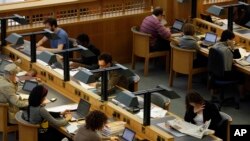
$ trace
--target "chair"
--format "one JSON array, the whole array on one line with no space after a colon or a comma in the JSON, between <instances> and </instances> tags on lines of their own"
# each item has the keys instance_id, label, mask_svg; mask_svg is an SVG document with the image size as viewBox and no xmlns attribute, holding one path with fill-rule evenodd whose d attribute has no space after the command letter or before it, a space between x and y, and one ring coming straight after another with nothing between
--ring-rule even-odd
<instances>
[{"instance_id":1,"label":"chair","mask_svg":"<svg viewBox=\"0 0 250 141\"><path fill-rule=\"evenodd\" d=\"M171 100L168 98L159 93L155 92L153 93L151 93L151 102L156 105L164 109L169 110L169 108Z\"/></svg>"},{"instance_id":2,"label":"chair","mask_svg":"<svg viewBox=\"0 0 250 141\"><path fill-rule=\"evenodd\" d=\"M144 67L144 76L148 75L148 71L149 59L151 58L162 57L166 57L166 69L168 72L169 64L169 51L160 51L150 52L150 43L149 45L151 35L150 34L146 34L141 32L139 32L139 27L135 26L134 25L131 29L131 30L133 34L133 44L132 61L132 69L135 69L135 61L136 57L140 57L145 58Z\"/></svg>"},{"instance_id":3,"label":"chair","mask_svg":"<svg viewBox=\"0 0 250 141\"><path fill-rule=\"evenodd\" d=\"M26 121L22 118L22 115L23 111L18 111L20 112L17 112L15 117L18 123L19 137L19 141L38 141L38 128L41 126L37 124L32 124Z\"/></svg>"},{"instance_id":4,"label":"chair","mask_svg":"<svg viewBox=\"0 0 250 141\"><path fill-rule=\"evenodd\" d=\"M222 116L222 120L219 124L219 127L221 132L223 133L219 133L220 135L219 134L220 138L221 138L226 141L230 141L230 126L232 122L232 117L229 115L223 112L220 112L221 118ZM227 132L223 132L223 131L227 130L225 131ZM226 130L224 130L222 129L224 129Z\"/></svg>"},{"instance_id":5,"label":"chair","mask_svg":"<svg viewBox=\"0 0 250 141\"><path fill-rule=\"evenodd\" d=\"M232 97L225 99L224 98L224 88L227 87L236 85L240 81L236 80L226 80L224 77L224 63L223 54L219 51L216 49L212 48L209 50L208 63L209 81L212 87L212 89L219 88L221 89L220 94L219 111L223 105L228 101L232 99L234 98ZM236 109L239 109L239 102L237 96L235 98L236 105L235 106Z\"/></svg>"},{"instance_id":6,"label":"chair","mask_svg":"<svg viewBox=\"0 0 250 141\"><path fill-rule=\"evenodd\" d=\"M140 76L138 74L134 73L134 76L129 77L128 80L129 83L128 90L132 92L138 91L138 84L140 80Z\"/></svg>"},{"instance_id":7,"label":"chair","mask_svg":"<svg viewBox=\"0 0 250 141\"><path fill-rule=\"evenodd\" d=\"M0 103L0 132L4 133L3 134L2 137L3 135L2 139L3 141L7 141L8 139L8 133L12 132L16 132L18 130L18 126L16 125L8 125L8 104L6 103ZM14 135L16 136L16 134ZM16 139L16 137L14 138Z\"/></svg>"},{"instance_id":8,"label":"chair","mask_svg":"<svg viewBox=\"0 0 250 141\"><path fill-rule=\"evenodd\" d=\"M195 74L202 73L200 72L204 72L208 69L206 67L194 68L193 69L193 65L194 55L196 51L195 50L191 50L183 49L180 48L173 42L170 43L171 49L171 60L170 69L169 86L172 87L173 85L174 74L179 73L188 75L188 88L187 86L188 91L192 89L192 76Z\"/></svg>"}]
</instances>

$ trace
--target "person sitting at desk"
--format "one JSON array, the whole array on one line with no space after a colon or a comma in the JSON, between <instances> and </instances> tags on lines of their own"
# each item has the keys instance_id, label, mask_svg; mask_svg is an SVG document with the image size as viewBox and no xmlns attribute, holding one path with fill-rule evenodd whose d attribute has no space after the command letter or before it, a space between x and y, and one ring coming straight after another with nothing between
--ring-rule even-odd
<instances>
[{"instance_id":1,"label":"person sitting at desk","mask_svg":"<svg viewBox=\"0 0 250 141\"><path fill-rule=\"evenodd\" d=\"M223 54L224 62L224 76L223 80L238 80L239 82L238 88L239 90L241 99L245 98L244 97L244 85L243 87L244 81L244 76L240 73L236 71L232 70L233 60L239 58L240 54L238 49L237 51L234 47L234 43L233 38L234 40L235 36L233 32L229 30L224 30L221 35L221 37L220 42L216 43L213 47L213 48L217 49ZM212 100L215 98L213 95Z\"/></svg>"},{"instance_id":2,"label":"person sitting at desk","mask_svg":"<svg viewBox=\"0 0 250 141\"><path fill-rule=\"evenodd\" d=\"M16 124L15 115L19 110L19 108L23 108L28 106L28 101L26 100L21 100L19 96L16 93L18 88L16 80L16 74L18 71L18 67L13 63L9 64L4 67L4 77L0 76L0 103L7 103L9 104L8 111L8 123L12 124Z\"/></svg>"},{"instance_id":3,"label":"person sitting at desk","mask_svg":"<svg viewBox=\"0 0 250 141\"><path fill-rule=\"evenodd\" d=\"M124 75L120 74L117 70L113 70L108 72L108 90L111 91L112 91L114 87L115 88L116 85L122 87L126 89L128 88L128 83L129 83L127 78ZM115 65L112 60L112 56L106 53L101 54L98 58L98 64L100 69L108 68L111 67L115 66ZM97 87L102 84L99 83L98 81L97 83L89 84L96 87ZM96 75L97 80L100 76L100 74L96 74Z\"/></svg>"},{"instance_id":4,"label":"person sitting at desk","mask_svg":"<svg viewBox=\"0 0 250 141\"><path fill-rule=\"evenodd\" d=\"M94 54L95 54L95 56L87 58L83 52L81 52L81 58L73 58L69 60L72 61L74 62L70 65L76 67L77 67L81 66L86 68L89 69L97 69L98 67L98 57L100 54L100 50L97 48L91 43L88 35L84 33L83 33L79 35L78 35L75 42L80 45L81 45L85 47Z\"/></svg>"},{"instance_id":5,"label":"person sitting at desk","mask_svg":"<svg viewBox=\"0 0 250 141\"><path fill-rule=\"evenodd\" d=\"M170 38L171 34L170 29L163 26L165 25L161 24L161 20L163 19L163 9L159 7L158 7L154 9L152 14L151 16L147 16L143 21L140 27L140 32L146 33L151 35L152 36L150 39L150 51L160 51L169 50L170 48L170 42L167 40Z\"/></svg>"},{"instance_id":6,"label":"person sitting at desk","mask_svg":"<svg viewBox=\"0 0 250 141\"><path fill-rule=\"evenodd\" d=\"M197 125L202 125L207 121L211 120L211 122L209 128L210 129L215 130L215 134L219 129L218 128L219 124L222 119L222 118L220 115L218 108L213 104L203 99L198 93L194 92L191 92L186 95L186 111L184 119L185 121L190 122Z\"/></svg>"},{"instance_id":7,"label":"person sitting at desk","mask_svg":"<svg viewBox=\"0 0 250 141\"><path fill-rule=\"evenodd\" d=\"M103 112L96 110L95 110L91 112L86 116L85 124L84 125L80 127L78 131L74 137L74 141L95 141L108 140L115 141L119 139L116 137L102 137L98 131L101 131L104 127L107 122L108 118Z\"/></svg>"},{"instance_id":8,"label":"person sitting at desk","mask_svg":"<svg viewBox=\"0 0 250 141\"><path fill-rule=\"evenodd\" d=\"M65 126L71 118L72 117L70 113L67 111L59 113L65 117L61 119L57 119L52 116L44 107L44 106L47 102L46 96L47 96L48 91L44 86L40 85L37 85L31 92L29 98L29 105L27 110L28 111L24 113L23 117L28 121L33 124L40 124L39 133L39 141L52 140L56 141L61 140L64 136L60 134L57 130L53 128L49 128L49 124L58 127Z\"/></svg>"},{"instance_id":9,"label":"person sitting at desk","mask_svg":"<svg viewBox=\"0 0 250 141\"><path fill-rule=\"evenodd\" d=\"M194 25L190 23L186 23L183 28L183 34L185 34L181 37L180 38L179 43L179 47L185 49L191 49L199 51L200 47L199 47L197 38L195 36L195 27ZM207 58L197 53L195 57L194 58L193 65L195 68L198 67L205 67L207 64Z\"/></svg>"},{"instance_id":10,"label":"person sitting at desk","mask_svg":"<svg viewBox=\"0 0 250 141\"><path fill-rule=\"evenodd\" d=\"M68 35L63 29L58 27L57 20L53 18L49 18L44 21L45 27L53 32L57 33L55 34L61 39L54 40L50 40L50 47L52 48L46 48L42 46L47 40L48 42L48 38L45 36L36 44L37 48L37 51L46 51L55 52L68 48L69 42Z\"/></svg>"}]
</instances>

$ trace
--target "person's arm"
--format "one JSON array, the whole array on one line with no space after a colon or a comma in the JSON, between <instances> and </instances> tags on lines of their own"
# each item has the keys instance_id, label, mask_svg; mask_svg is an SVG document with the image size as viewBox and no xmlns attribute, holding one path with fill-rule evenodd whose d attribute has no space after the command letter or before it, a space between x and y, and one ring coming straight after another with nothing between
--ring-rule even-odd
<instances>
[{"instance_id":1,"label":"person's arm","mask_svg":"<svg viewBox=\"0 0 250 141\"><path fill-rule=\"evenodd\" d=\"M189 122L194 123L194 117L197 115L193 112L193 108L189 108L186 112L184 118L185 121Z\"/></svg>"},{"instance_id":2,"label":"person's arm","mask_svg":"<svg viewBox=\"0 0 250 141\"><path fill-rule=\"evenodd\" d=\"M159 22L156 24L156 28L158 33L162 38L167 40L168 39L171 37L171 33L169 28L167 28L164 26Z\"/></svg>"},{"instance_id":3,"label":"person's arm","mask_svg":"<svg viewBox=\"0 0 250 141\"><path fill-rule=\"evenodd\" d=\"M41 107L40 110L40 115L49 122L49 124L53 125L58 127L66 125L68 122L67 120L63 118L64 119L56 119L52 116L51 115L44 107Z\"/></svg>"},{"instance_id":4,"label":"person's arm","mask_svg":"<svg viewBox=\"0 0 250 141\"><path fill-rule=\"evenodd\" d=\"M40 47L42 46L38 47L37 48L38 51L43 51L56 52L63 50L64 46L64 44L58 44L58 47L56 48L50 48Z\"/></svg>"},{"instance_id":5,"label":"person's arm","mask_svg":"<svg viewBox=\"0 0 250 141\"><path fill-rule=\"evenodd\" d=\"M216 129L218 125L222 119L222 118L217 107L213 104L211 103L209 103L209 106L207 111L208 111L211 118L211 122L209 128L212 129Z\"/></svg>"},{"instance_id":6,"label":"person's arm","mask_svg":"<svg viewBox=\"0 0 250 141\"><path fill-rule=\"evenodd\" d=\"M21 100L17 94L16 96L16 92L15 88L14 88L10 86L7 86L3 88L4 90L4 94L6 94L8 100L11 104L16 106L17 107L21 108L29 106L28 105L28 101L26 100Z\"/></svg>"},{"instance_id":7,"label":"person's arm","mask_svg":"<svg viewBox=\"0 0 250 141\"><path fill-rule=\"evenodd\" d=\"M36 45L38 47L40 47L49 39L45 36L40 40L39 41Z\"/></svg>"}]
</instances>

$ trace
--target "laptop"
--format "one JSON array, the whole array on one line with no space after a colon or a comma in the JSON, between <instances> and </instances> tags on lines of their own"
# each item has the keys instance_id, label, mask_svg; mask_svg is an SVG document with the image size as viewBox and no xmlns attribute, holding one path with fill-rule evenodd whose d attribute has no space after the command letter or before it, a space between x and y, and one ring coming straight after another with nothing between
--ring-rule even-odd
<instances>
[{"instance_id":1,"label":"laptop","mask_svg":"<svg viewBox=\"0 0 250 141\"><path fill-rule=\"evenodd\" d=\"M80 101L76 110L76 111L71 112L72 114L72 121L76 120L80 120L85 119L86 116L89 112L91 105L90 103L82 99L80 99Z\"/></svg>"},{"instance_id":2,"label":"laptop","mask_svg":"<svg viewBox=\"0 0 250 141\"><path fill-rule=\"evenodd\" d=\"M4 74L4 70L5 66L12 63L12 62L6 60L2 60L0 66L0 74L3 75Z\"/></svg>"},{"instance_id":3,"label":"laptop","mask_svg":"<svg viewBox=\"0 0 250 141\"><path fill-rule=\"evenodd\" d=\"M27 95L28 96L33 89L34 88L38 85L38 82L29 80L25 80L24 84L21 90L16 93L19 94L22 98L22 96Z\"/></svg>"},{"instance_id":4,"label":"laptop","mask_svg":"<svg viewBox=\"0 0 250 141\"><path fill-rule=\"evenodd\" d=\"M182 32L182 30L184 23L183 21L176 19L172 27L170 29L172 34L173 33L177 33Z\"/></svg>"},{"instance_id":5,"label":"laptop","mask_svg":"<svg viewBox=\"0 0 250 141\"><path fill-rule=\"evenodd\" d=\"M123 132L122 136L119 137L120 141L133 141L135 137L136 133L128 128L125 127L124 131Z\"/></svg>"},{"instance_id":6,"label":"laptop","mask_svg":"<svg viewBox=\"0 0 250 141\"><path fill-rule=\"evenodd\" d=\"M207 32L204 39L201 44L202 46L207 47L211 46L215 44L217 40L217 35L211 32Z\"/></svg>"}]
</instances>

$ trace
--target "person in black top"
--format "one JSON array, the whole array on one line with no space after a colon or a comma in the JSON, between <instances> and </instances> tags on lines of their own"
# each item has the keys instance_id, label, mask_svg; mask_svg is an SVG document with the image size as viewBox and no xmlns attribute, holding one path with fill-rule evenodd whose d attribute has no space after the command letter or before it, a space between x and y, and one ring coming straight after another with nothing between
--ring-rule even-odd
<instances>
[{"instance_id":1,"label":"person in black top","mask_svg":"<svg viewBox=\"0 0 250 141\"><path fill-rule=\"evenodd\" d=\"M217 107L213 104L203 99L198 93L194 92L191 92L186 95L186 111L184 119L185 121L190 122L197 125L201 125L205 123L206 121L211 120L211 122L209 128L210 129L215 130L215 134L217 132L219 124L222 120L222 118Z\"/></svg>"},{"instance_id":2,"label":"person in black top","mask_svg":"<svg viewBox=\"0 0 250 141\"><path fill-rule=\"evenodd\" d=\"M74 62L74 63L70 65L73 67L80 67L78 66L86 67L88 69L97 69L98 67L98 57L100 54L100 50L97 48L91 43L88 35L84 33L83 33L79 35L78 36L76 39L76 43L85 47L89 49L88 50L92 52L95 56L90 57L86 57L86 55L84 51L81 51L81 57L79 58L75 58L69 60Z\"/></svg>"}]
</instances>

